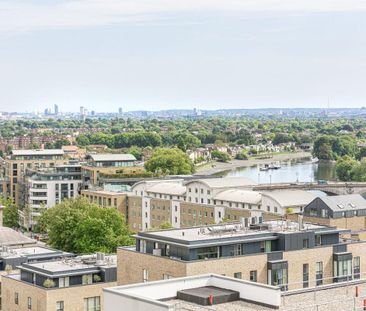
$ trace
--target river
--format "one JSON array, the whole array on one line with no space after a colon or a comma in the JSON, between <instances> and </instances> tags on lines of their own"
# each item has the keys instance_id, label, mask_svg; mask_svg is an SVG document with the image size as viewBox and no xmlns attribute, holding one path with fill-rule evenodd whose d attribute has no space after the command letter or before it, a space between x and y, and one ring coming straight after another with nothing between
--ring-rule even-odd
<instances>
[{"instance_id":1,"label":"river","mask_svg":"<svg viewBox=\"0 0 366 311\"><path fill-rule=\"evenodd\" d=\"M295 182L313 182L319 180L336 180L335 171L335 165L331 163L322 163L324 162L314 163L310 160L297 159L297 160L280 161L281 168L276 170L260 171L258 165L234 169L230 171L223 172L218 174L220 176L241 176L249 178L259 183L272 183Z\"/></svg>"}]
</instances>

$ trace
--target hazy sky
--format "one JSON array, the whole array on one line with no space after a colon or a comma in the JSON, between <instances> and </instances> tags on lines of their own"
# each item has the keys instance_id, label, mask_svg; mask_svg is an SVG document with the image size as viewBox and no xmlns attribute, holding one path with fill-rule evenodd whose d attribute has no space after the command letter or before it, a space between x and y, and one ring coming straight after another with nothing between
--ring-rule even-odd
<instances>
[{"instance_id":1,"label":"hazy sky","mask_svg":"<svg viewBox=\"0 0 366 311\"><path fill-rule=\"evenodd\" d=\"M95 111L117 111L118 107L128 110L154 110L172 108L196 108L207 109L274 107L325 107L330 96L331 107L355 107L366 106L366 0L63 0L0 0L0 111L36 111L58 104L61 111L77 111L81 105Z\"/></svg>"}]
</instances>

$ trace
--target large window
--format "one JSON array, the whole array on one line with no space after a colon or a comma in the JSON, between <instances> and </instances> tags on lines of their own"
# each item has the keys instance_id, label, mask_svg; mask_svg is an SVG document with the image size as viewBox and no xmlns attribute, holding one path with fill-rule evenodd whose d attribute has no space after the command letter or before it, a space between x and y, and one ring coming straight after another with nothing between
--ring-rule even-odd
<instances>
[{"instance_id":1,"label":"large window","mask_svg":"<svg viewBox=\"0 0 366 311\"><path fill-rule=\"evenodd\" d=\"M353 260L353 273L354 279L360 279L360 257L354 257Z\"/></svg>"},{"instance_id":2,"label":"large window","mask_svg":"<svg viewBox=\"0 0 366 311\"><path fill-rule=\"evenodd\" d=\"M95 296L97 297L92 297L84 299L84 311L99 311L101 310L100 303L100 296Z\"/></svg>"},{"instance_id":3,"label":"large window","mask_svg":"<svg viewBox=\"0 0 366 311\"><path fill-rule=\"evenodd\" d=\"M59 287L61 288L65 287L69 287L69 277L62 277L60 278L59 279Z\"/></svg>"},{"instance_id":4,"label":"large window","mask_svg":"<svg viewBox=\"0 0 366 311\"><path fill-rule=\"evenodd\" d=\"M92 274L85 274L87 275L83 275L82 278L82 284L84 285L88 285L92 284Z\"/></svg>"},{"instance_id":5,"label":"large window","mask_svg":"<svg viewBox=\"0 0 366 311\"><path fill-rule=\"evenodd\" d=\"M323 284L323 262L316 262L316 286L319 286Z\"/></svg>"},{"instance_id":6,"label":"large window","mask_svg":"<svg viewBox=\"0 0 366 311\"><path fill-rule=\"evenodd\" d=\"M143 269L143 281L144 283L148 282L148 278L149 278L148 274L148 270L147 269Z\"/></svg>"},{"instance_id":7,"label":"large window","mask_svg":"<svg viewBox=\"0 0 366 311\"><path fill-rule=\"evenodd\" d=\"M260 248L261 252L267 252L265 253L271 252L272 248L272 244L271 241L264 241L260 242Z\"/></svg>"},{"instance_id":8,"label":"large window","mask_svg":"<svg viewBox=\"0 0 366 311\"><path fill-rule=\"evenodd\" d=\"M309 287L309 264L303 264L303 288L305 288Z\"/></svg>"},{"instance_id":9,"label":"large window","mask_svg":"<svg viewBox=\"0 0 366 311\"><path fill-rule=\"evenodd\" d=\"M198 259L214 258L218 258L218 248L216 247L208 247L204 248L198 249L197 254Z\"/></svg>"},{"instance_id":10,"label":"large window","mask_svg":"<svg viewBox=\"0 0 366 311\"><path fill-rule=\"evenodd\" d=\"M352 279L352 259L348 258L346 258L342 259L334 260L334 265L333 263L335 281L344 281Z\"/></svg>"}]
</instances>

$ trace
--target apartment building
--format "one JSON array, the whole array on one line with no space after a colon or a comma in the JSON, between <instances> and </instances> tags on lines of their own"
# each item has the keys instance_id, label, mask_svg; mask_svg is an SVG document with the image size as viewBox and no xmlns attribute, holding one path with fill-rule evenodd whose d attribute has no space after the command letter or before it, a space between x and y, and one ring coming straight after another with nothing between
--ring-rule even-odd
<instances>
[{"instance_id":1,"label":"apartment building","mask_svg":"<svg viewBox=\"0 0 366 311\"><path fill-rule=\"evenodd\" d=\"M17 205L19 202L19 181L21 181L25 175L27 169L36 169L48 167L52 167L58 165L67 163L67 161L64 157L64 151L59 149L52 149L48 150L13 150L9 156L5 160L5 177L8 182L8 189L5 190L14 201Z\"/></svg>"},{"instance_id":2,"label":"apartment building","mask_svg":"<svg viewBox=\"0 0 366 311\"><path fill-rule=\"evenodd\" d=\"M186 193L186 201L188 202L204 204L212 204L214 200L214 196L220 192L229 189L233 188L238 189L251 190L256 183L249 179L241 177L226 177L224 178L216 178L196 179L188 181L184 184L187 190Z\"/></svg>"},{"instance_id":3,"label":"apartment building","mask_svg":"<svg viewBox=\"0 0 366 311\"><path fill-rule=\"evenodd\" d=\"M249 190L253 182L244 178L234 178L219 178L193 179L186 182L182 179L143 181L133 185L127 199L128 205L128 222L132 231L139 231L153 228L157 228L163 223L169 223L175 228L212 224L230 220L233 221L238 221L242 218L248 219L249 223L257 223L262 214L261 205L261 194L257 192ZM256 210L260 213L253 214Z\"/></svg>"},{"instance_id":4,"label":"apartment building","mask_svg":"<svg viewBox=\"0 0 366 311\"><path fill-rule=\"evenodd\" d=\"M54 261L43 262L25 263L19 266L20 274L10 274L3 277L3 295L2 304L4 310L8 310L27 311L31 310L48 311L103 311L103 288L110 287L116 285L116 255L107 256L100 253L92 256L83 256Z\"/></svg>"},{"instance_id":5,"label":"apartment building","mask_svg":"<svg viewBox=\"0 0 366 311\"><path fill-rule=\"evenodd\" d=\"M99 180L100 175L113 175L119 172L125 173L140 169L137 167L135 167L136 163L136 158L131 154L90 154L86 156L87 164L83 165L82 170L83 181L86 189L91 185L97 185Z\"/></svg>"},{"instance_id":6,"label":"apartment building","mask_svg":"<svg viewBox=\"0 0 366 311\"><path fill-rule=\"evenodd\" d=\"M362 231L366 230L366 200L359 194L351 194L349 195L329 196L316 198L305 207L303 213L304 218L306 221L339 227L340 228L344 228L356 231Z\"/></svg>"},{"instance_id":7,"label":"apartment building","mask_svg":"<svg viewBox=\"0 0 366 311\"><path fill-rule=\"evenodd\" d=\"M215 273L237 278L281 287L281 289L293 289L317 286L352 279L358 279L366 270L366 242L343 241L341 237L344 230L329 226L299 223L287 221L270 221L259 224L251 225L239 223L205 226L158 231L140 232L134 236L136 240L136 247L119 247L118 252L118 285L160 280L177 277L190 276L205 273Z\"/></svg>"},{"instance_id":8,"label":"apartment building","mask_svg":"<svg viewBox=\"0 0 366 311\"><path fill-rule=\"evenodd\" d=\"M124 214L126 218L128 217L127 202L127 192L116 192L104 190L96 189L88 189L86 190L81 190L81 195L87 198L90 202L98 205L101 207L116 208L120 213Z\"/></svg>"},{"instance_id":9,"label":"apartment building","mask_svg":"<svg viewBox=\"0 0 366 311\"><path fill-rule=\"evenodd\" d=\"M56 165L52 167L40 168L35 170L29 169L26 172L23 180L18 182L18 186L20 191L19 201L19 208L20 222L23 227L32 228L37 223L37 219L45 208L50 208L61 202L63 200L69 198L74 198L78 196L80 191L82 181L81 174L81 167L79 163L75 161L70 161L68 164Z\"/></svg>"},{"instance_id":10,"label":"apartment building","mask_svg":"<svg viewBox=\"0 0 366 311\"><path fill-rule=\"evenodd\" d=\"M16 271L19 264L31 262L41 262L47 260L53 260L74 255L71 254L47 248L38 244L36 240L31 239L16 231L10 228L4 227L0 227L0 246L1 244L0 253L0 289L3 276ZM0 310L8 310L1 307L2 292L4 292L4 287L2 287L3 291L0 291Z\"/></svg>"}]
</instances>

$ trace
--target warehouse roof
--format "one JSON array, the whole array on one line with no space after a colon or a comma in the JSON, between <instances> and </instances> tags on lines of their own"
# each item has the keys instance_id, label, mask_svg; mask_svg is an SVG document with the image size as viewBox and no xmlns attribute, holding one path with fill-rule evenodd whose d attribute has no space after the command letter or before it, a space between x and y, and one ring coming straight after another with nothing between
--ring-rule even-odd
<instances>
[{"instance_id":1,"label":"warehouse roof","mask_svg":"<svg viewBox=\"0 0 366 311\"><path fill-rule=\"evenodd\" d=\"M111 161L111 162L118 161L136 161L136 158L131 154L92 154L88 155L92 160L97 162L104 161L106 162Z\"/></svg>"},{"instance_id":2,"label":"warehouse roof","mask_svg":"<svg viewBox=\"0 0 366 311\"><path fill-rule=\"evenodd\" d=\"M218 193L214 198L215 200L219 200L232 202L236 202L254 204L260 204L261 200L261 196L260 192L237 189L228 189L230 190L225 190Z\"/></svg>"}]
</instances>

